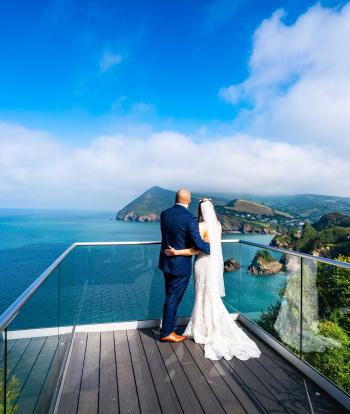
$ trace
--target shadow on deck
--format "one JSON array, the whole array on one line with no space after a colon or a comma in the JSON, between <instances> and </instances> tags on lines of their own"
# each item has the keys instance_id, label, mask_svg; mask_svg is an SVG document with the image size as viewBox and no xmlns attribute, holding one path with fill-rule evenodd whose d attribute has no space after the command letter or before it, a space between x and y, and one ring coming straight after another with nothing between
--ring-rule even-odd
<instances>
[{"instance_id":1,"label":"shadow on deck","mask_svg":"<svg viewBox=\"0 0 350 414\"><path fill-rule=\"evenodd\" d=\"M89 413L201 413L334 413L340 414L348 411L344 408L252 333L243 328L257 343L262 353L261 358L242 362L235 358L231 361L211 361L204 358L202 348L189 339L180 344L159 343L157 330L147 329L94 333L80 333L76 335L58 410L58 414Z\"/></svg>"}]
</instances>

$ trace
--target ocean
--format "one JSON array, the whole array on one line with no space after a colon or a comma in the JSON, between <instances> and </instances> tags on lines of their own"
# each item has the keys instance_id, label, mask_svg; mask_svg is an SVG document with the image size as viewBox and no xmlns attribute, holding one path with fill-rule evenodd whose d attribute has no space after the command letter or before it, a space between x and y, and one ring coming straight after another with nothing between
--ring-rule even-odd
<instances>
[{"instance_id":1,"label":"ocean","mask_svg":"<svg viewBox=\"0 0 350 414\"><path fill-rule=\"evenodd\" d=\"M98 246L96 247L80 247L63 262L60 269L47 281L31 299L11 325L12 329L44 327L53 326L57 321L57 309L59 309L59 321L60 325L99 323L160 318L164 293L162 273L157 268L159 246ZM0 214L0 314L72 243L78 241L82 242L105 241L143 241L160 239L159 223L137 223L116 221L114 211L1 209ZM234 244L223 244L224 259L233 257L241 262L240 271L225 274L226 297L224 301L228 309L233 312L238 310L255 319L272 304L278 300L280 291L285 285L286 277L283 272L272 276L252 276L247 269L257 249L250 246ZM179 310L180 316L189 316L193 304L193 280L191 282ZM246 239L267 245L272 237L267 235L230 234L223 237Z\"/></svg>"}]
</instances>

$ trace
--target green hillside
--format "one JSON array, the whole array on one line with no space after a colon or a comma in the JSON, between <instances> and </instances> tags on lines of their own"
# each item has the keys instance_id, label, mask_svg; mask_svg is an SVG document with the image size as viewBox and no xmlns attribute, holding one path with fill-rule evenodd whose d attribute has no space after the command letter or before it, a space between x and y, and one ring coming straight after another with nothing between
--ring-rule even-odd
<instances>
[{"instance_id":1,"label":"green hillside","mask_svg":"<svg viewBox=\"0 0 350 414\"><path fill-rule=\"evenodd\" d=\"M228 232L259 233L283 233L284 235L293 228L299 230L308 222L315 222L328 213L338 212L350 215L350 198L344 198L331 196L309 195L279 196L263 196L245 195L246 198L238 197L232 200L232 195L203 193L193 193L190 210L197 215L197 206L200 197L206 196L212 199L216 209L218 217L222 224L223 230ZM160 213L174 204L175 192L158 186L154 186L132 201L117 213L116 220L148 222L159 220ZM344 220L333 214L325 219L329 223L328 227L341 227L339 220ZM318 224L314 224L317 231L319 226L324 226L324 220ZM337 236L342 232L337 230Z\"/></svg>"},{"instance_id":2,"label":"green hillside","mask_svg":"<svg viewBox=\"0 0 350 414\"><path fill-rule=\"evenodd\" d=\"M315 221L325 214L332 212L340 212L344 214L350 215L350 197L345 197L311 194L304 194L286 195L288 194L272 195L254 194L229 192L225 193L213 193L217 196L227 200L227 202L231 200L244 200L263 205L279 212L288 213L295 218L299 218L302 220Z\"/></svg>"},{"instance_id":3,"label":"green hillside","mask_svg":"<svg viewBox=\"0 0 350 414\"><path fill-rule=\"evenodd\" d=\"M241 212L258 215L271 216L282 216L292 218L292 216L287 213L275 210L270 207L250 201L237 199L231 201L226 204L226 208L237 212Z\"/></svg>"},{"instance_id":4,"label":"green hillside","mask_svg":"<svg viewBox=\"0 0 350 414\"><path fill-rule=\"evenodd\" d=\"M314 221L327 213L334 212L340 212L344 214L350 215L350 198L333 196L310 194L300 194L296 195L261 196L250 196L255 201L263 204L276 210L281 210L287 212L293 216L297 217L298 216Z\"/></svg>"},{"instance_id":5,"label":"green hillside","mask_svg":"<svg viewBox=\"0 0 350 414\"><path fill-rule=\"evenodd\" d=\"M275 219L277 214L271 209L265 206L243 200L239 200L233 204L227 206L228 200L222 197L205 194L207 197L211 198L215 206L219 220L221 221L224 231L238 231L246 233L276 233L277 220L273 223L269 223L267 219L261 222L257 216L261 215ZM172 206L175 200L175 192L156 186L146 191L119 211L116 216L116 220L147 222L158 221L162 211ZM196 193L192 195L192 201L190 209L196 216L199 199L205 195Z\"/></svg>"},{"instance_id":6,"label":"green hillside","mask_svg":"<svg viewBox=\"0 0 350 414\"><path fill-rule=\"evenodd\" d=\"M159 220L160 213L165 209L173 205L175 197L175 192L170 190L155 186L146 191L118 212L116 217L118 220L133 221L155 221Z\"/></svg>"},{"instance_id":7,"label":"green hillside","mask_svg":"<svg viewBox=\"0 0 350 414\"><path fill-rule=\"evenodd\" d=\"M334 258L340 255L350 256L350 216L336 212L326 214L313 224L305 223L300 231L295 230L277 236L271 241L271 245L299 251L314 255L319 255L325 257Z\"/></svg>"},{"instance_id":8,"label":"green hillside","mask_svg":"<svg viewBox=\"0 0 350 414\"><path fill-rule=\"evenodd\" d=\"M116 220L133 221L139 221L143 222L158 221L160 217L160 213L164 210L174 205L176 192L171 190L165 189L158 186L153 186L128 204L116 214ZM190 211L197 216L197 209L200 198L204 196L199 194L192 194L192 201L190 207ZM207 194L205 196L211 198L214 204L218 205L224 204L228 201L219 197L211 196Z\"/></svg>"}]
</instances>

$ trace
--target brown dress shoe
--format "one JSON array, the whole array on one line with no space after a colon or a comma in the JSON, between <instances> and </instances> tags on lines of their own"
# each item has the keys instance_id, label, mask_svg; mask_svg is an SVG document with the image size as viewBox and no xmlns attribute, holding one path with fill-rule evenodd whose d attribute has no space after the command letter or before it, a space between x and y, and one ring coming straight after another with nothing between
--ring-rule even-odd
<instances>
[{"instance_id":1,"label":"brown dress shoe","mask_svg":"<svg viewBox=\"0 0 350 414\"><path fill-rule=\"evenodd\" d=\"M171 342L175 343L182 342L187 338L184 336L178 335L174 332L173 332L167 336L160 339L161 342Z\"/></svg>"}]
</instances>

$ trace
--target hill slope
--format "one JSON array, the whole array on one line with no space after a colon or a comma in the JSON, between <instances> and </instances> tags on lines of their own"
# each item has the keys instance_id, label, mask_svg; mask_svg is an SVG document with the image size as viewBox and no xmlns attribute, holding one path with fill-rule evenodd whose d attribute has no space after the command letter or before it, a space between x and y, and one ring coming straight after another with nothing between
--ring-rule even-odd
<instances>
[{"instance_id":1,"label":"hill slope","mask_svg":"<svg viewBox=\"0 0 350 414\"><path fill-rule=\"evenodd\" d=\"M331 212L340 212L344 214L350 215L350 197L343 197L312 194L297 194L295 195L286 195L266 196L250 195L244 198L246 199L261 203L275 210L282 210L294 216L298 216L313 221L315 221L325 214Z\"/></svg>"},{"instance_id":2,"label":"hill slope","mask_svg":"<svg viewBox=\"0 0 350 414\"><path fill-rule=\"evenodd\" d=\"M320 218L318 221L312 224L308 223L304 224L300 232L294 231L274 237L270 244L274 246L281 247L298 251L318 256L328 257L333 259L340 255L350 256L350 216L340 213L328 213Z\"/></svg>"},{"instance_id":3,"label":"hill slope","mask_svg":"<svg viewBox=\"0 0 350 414\"><path fill-rule=\"evenodd\" d=\"M279 215L285 217L292 218L292 216L287 213L282 212L273 209L264 205L260 204L250 201L238 199L235 199L226 204L226 207L233 210L237 212L241 212L258 215L273 216Z\"/></svg>"},{"instance_id":4,"label":"hill slope","mask_svg":"<svg viewBox=\"0 0 350 414\"><path fill-rule=\"evenodd\" d=\"M143 222L159 221L160 213L174 204L175 196L175 192L156 186L146 191L118 212L116 216L117 220ZM211 197L216 208L218 218L222 224L223 230L228 232L235 231L247 233L276 233L275 228L267 223L258 223L253 219L236 217L237 211L234 210L236 204L231 207L227 207L227 202L224 198L207 195L209 197ZM262 205L258 205L244 200L238 200L239 212L246 213L259 210L261 214L271 215L276 215L274 211ZM192 201L190 209L196 216L199 198L202 197L198 194L192 194Z\"/></svg>"},{"instance_id":5,"label":"hill slope","mask_svg":"<svg viewBox=\"0 0 350 414\"><path fill-rule=\"evenodd\" d=\"M146 222L153 221L159 221L160 212L174 204L175 192L170 190L155 186L146 191L119 211L116 216L117 220Z\"/></svg>"}]
</instances>

